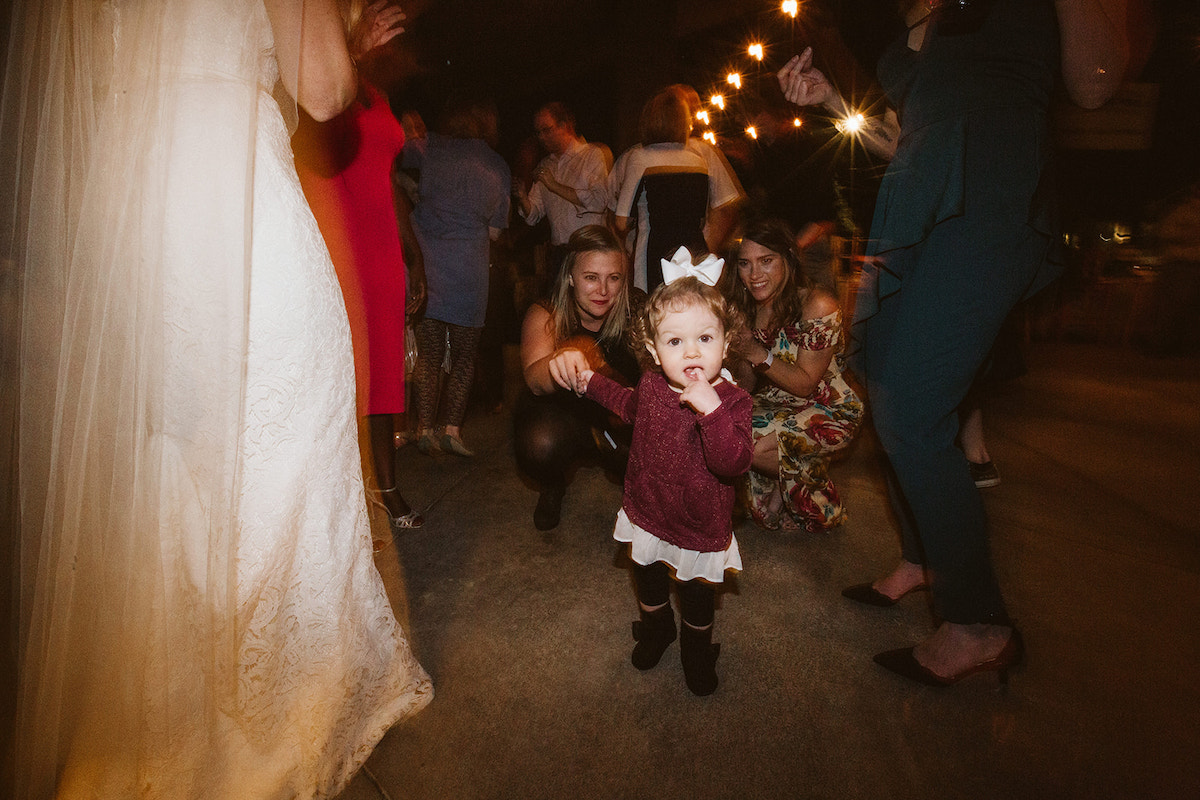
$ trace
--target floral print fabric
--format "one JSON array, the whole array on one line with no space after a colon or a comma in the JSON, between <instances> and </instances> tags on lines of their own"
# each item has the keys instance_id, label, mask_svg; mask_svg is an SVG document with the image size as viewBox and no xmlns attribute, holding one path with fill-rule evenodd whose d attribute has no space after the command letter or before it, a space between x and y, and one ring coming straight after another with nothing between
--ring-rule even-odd
<instances>
[{"instance_id":1,"label":"floral print fabric","mask_svg":"<svg viewBox=\"0 0 1200 800\"><path fill-rule=\"evenodd\" d=\"M772 384L754 394L752 433L755 440L774 433L778 438L780 467L777 479L751 469L748 479L748 506L754 520L763 527L774 529L783 524L816 532L826 530L842 523L846 516L838 493L827 474L831 455L849 444L861 423L863 403L843 377L840 352L831 361L825 375L810 396L800 398ZM843 340L841 312L834 312L821 318L805 320L772 333L761 329L751 331L753 336L773 353L775 359L794 364L801 349L813 351L842 346ZM769 509L769 500L777 488L784 499L782 511L776 514Z\"/></svg>"}]
</instances>

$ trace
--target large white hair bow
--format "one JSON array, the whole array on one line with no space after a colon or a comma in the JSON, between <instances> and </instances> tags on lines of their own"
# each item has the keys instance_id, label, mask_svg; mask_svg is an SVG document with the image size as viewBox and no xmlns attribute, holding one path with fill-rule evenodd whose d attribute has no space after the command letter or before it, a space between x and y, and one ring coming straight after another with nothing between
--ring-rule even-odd
<instances>
[{"instance_id":1,"label":"large white hair bow","mask_svg":"<svg viewBox=\"0 0 1200 800\"><path fill-rule=\"evenodd\" d=\"M707 255L699 264L693 264L691 255L686 247L681 246L675 253L671 260L661 259L662 271L664 283L669 284L682 277L692 276L708 286L715 286L720 277L725 260L711 254Z\"/></svg>"}]
</instances>

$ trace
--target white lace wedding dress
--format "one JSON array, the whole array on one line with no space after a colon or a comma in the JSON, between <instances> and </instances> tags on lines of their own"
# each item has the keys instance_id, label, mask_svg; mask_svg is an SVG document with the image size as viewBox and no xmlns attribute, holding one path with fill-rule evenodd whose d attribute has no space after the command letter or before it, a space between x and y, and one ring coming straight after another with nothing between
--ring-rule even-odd
<instances>
[{"instance_id":1,"label":"white lace wedding dress","mask_svg":"<svg viewBox=\"0 0 1200 800\"><path fill-rule=\"evenodd\" d=\"M21 611L17 794L33 798L318 798L340 790L391 724L426 705L433 691L395 619L372 557L354 414L354 378L349 329L335 273L297 180L283 115L272 93L277 77L271 30L261 0L54 0L18 9L3 109L21 170L13 195L18 221L3 242L21 278L19 465Z\"/></svg>"}]
</instances>

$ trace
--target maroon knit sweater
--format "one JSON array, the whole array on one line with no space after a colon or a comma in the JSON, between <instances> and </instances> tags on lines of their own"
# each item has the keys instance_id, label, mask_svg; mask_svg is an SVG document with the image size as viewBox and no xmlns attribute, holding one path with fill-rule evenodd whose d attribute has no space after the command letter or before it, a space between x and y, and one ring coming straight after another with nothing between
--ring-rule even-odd
<instances>
[{"instance_id":1,"label":"maroon knit sweater","mask_svg":"<svg viewBox=\"0 0 1200 800\"><path fill-rule=\"evenodd\" d=\"M731 539L734 479L748 471L752 460L751 417L752 399L748 393L726 380L715 386L722 405L708 415L700 416L688 406L683 406L661 372L647 371L633 390L596 373L591 377L586 394L635 427L625 479L623 507L631 522L672 545L699 552L714 552L726 549Z\"/></svg>"}]
</instances>

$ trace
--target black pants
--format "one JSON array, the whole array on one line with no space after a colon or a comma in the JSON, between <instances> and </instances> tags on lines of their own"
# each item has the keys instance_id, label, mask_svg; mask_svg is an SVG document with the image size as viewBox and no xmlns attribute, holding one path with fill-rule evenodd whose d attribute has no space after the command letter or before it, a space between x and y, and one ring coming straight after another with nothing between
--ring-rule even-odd
<instances>
[{"instance_id":1,"label":"black pants","mask_svg":"<svg viewBox=\"0 0 1200 800\"><path fill-rule=\"evenodd\" d=\"M514 447L518 467L543 488L565 484L568 471L581 462L594 461L622 475L627 462L631 428L612 424L608 413L595 402L561 390L549 395L535 396L525 388L518 398L514 412Z\"/></svg>"},{"instance_id":2,"label":"black pants","mask_svg":"<svg viewBox=\"0 0 1200 800\"><path fill-rule=\"evenodd\" d=\"M864 319L862 297L855 323L856 334L863 343L860 362L874 416L874 424L890 465L889 490L900 523L904 560L925 565L932 573L935 611L945 621L962 624L1005 620L1007 615L991 559L986 515L981 497L970 476L963 453L954 445L959 426L958 411L1009 313L1030 284L1048 242L1028 225L1014 233L975 230L994 223L957 218L941 223L924 243L888 254L889 268L904 276L900 290L881 298L876 313ZM881 278L864 270L864 280Z\"/></svg>"}]
</instances>

